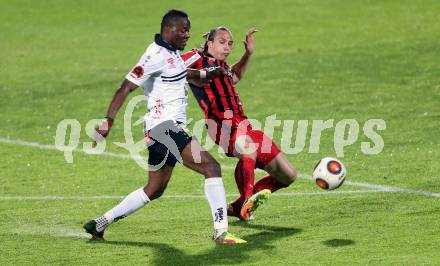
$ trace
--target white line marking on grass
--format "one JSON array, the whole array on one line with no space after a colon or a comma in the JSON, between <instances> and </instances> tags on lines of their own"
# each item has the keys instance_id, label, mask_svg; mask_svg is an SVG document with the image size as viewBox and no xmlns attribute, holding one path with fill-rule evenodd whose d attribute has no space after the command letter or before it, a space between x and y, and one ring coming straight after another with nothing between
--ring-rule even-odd
<instances>
[{"instance_id":1,"label":"white line marking on grass","mask_svg":"<svg viewBox=\"0 0 440 266\"><path fill-rule=\"evenodd\" d=\"M0 196L0 201L53 201L76 200L96 200L121 199L125 196L107 195L103 195L101 196ZM315 192L276 192L270 196L307 196L311 195L322 196L332 195L349 194L374 193L388 193L396 191L376 190L336 190L338 191ZM181 199L205 199L205 195L200 195L183 194L179 195L165 195L160 198L172 199L176 198ZM239 194L228 194L227 197L237 197Z\"/></svg>"},{"instance_id":2,"label":"white line marking on grass","mask_svg":"<svg viewBox=\"0 0 440 266\"><path fill-rule=\"evenodd\" d=\"M431 197L440 197L440 193L420 190L409 189L389 186L376 184L372 184L360 182L345 181L343 185L373 189L373 191L392 192L404 193L420 195ZM313 180L312 176L305 174L301 174L302 173L298 174L299 179ZM222 169L227 170L234 170L236 166L222 165ZM256 172L262 172L266 173L265 171L260 169L256 169Z\"/></svg>"},{"instance_id":3,"label":"white line marking on grass","mask_svg":"<svg viewBox=\"0 0 440 266\"><path fill-rule=\"evenodd\" d=\"M393 192L413 194L431 197L440 197L440 193L427 191L402 188L382 185L359 182L347 181L343 184L351 186L373 189L373 191L388 192ZM38 148L42 149L57 150L54 145L43 144L35 142L31 142L20 140L14 140L7 138L0 138L0 143L4 143L8 144L19 145ZM128 159L133 159L133 157L127 154L114 153L108 152L104 152L100 154L92 154L95 155L99 155L103 156L119 158ZM299 178L304 179L312 179L311 175L302 174L298 174ZM222 165L222 169L227 170L234 170L235 166L226 165ZM86 153L81 149L74 149L75 152ZM257 169L257 172L264 172L263 170ZM276 193L275 195L280 193Z\"/></svg>"},{"instance_id":4,"label":"white line marking on grass","mask_svg":"<svg viewBox=\"0 0 440 266\"><path fill-rule=\"evenodd\" d=\"M371 189L384 191L389 192L407 193L432 197L440 197L440 193L427 191L410 189L382 185L365 183L361 182L344 181L344 185L367 188ZM310 180L313 178L309 175L303 174L299 174L298 177L302 179L306 179Z\"/></svg>"},{"instance_id":5,"label":"white line marking on grass","mask_svg":"<svg viewBox=\"0 0 440 266\"><path fill-rule=\"evenodd\" d=\"M19 140L14 140L6 138L0 138L0 142L2 143L32 147L43 149L54 150L60 151L53 145L43 144L35 142L31 142ZM99 155L103 156L119 158L128 159L133 159L132 155L126 154L107 152L102 152L104 153L96 154L89 154L92 155ZM87 154L83 149L79 149L77 148L72 151ZM143 158L148 158L146 157L140 157Z\"/></svg>"},{"instance_id":6,"label":"white line marking on grass","mask_svg":"<svg viewBox=\"0 0 440 266\"><path fill-rule=\"evenodd\" d=\"M11 231L15 234L34 236L56 237L81 238L90 238L90 235L82 231L76 230L78 229L63 228L59 226L53 227L42 227L29 225L21 226L21 228L19 224L19 226Z\"/></svg>"},{"instance_id":7,"label":"white line marking on grass","mask_svg":"<svg viewBox=\"0 0 440 266\"><path fill-rule=\"evenodd\" d=\"M71 231L61 232L57 234L57 236L66 237L82 238L86 238L89 239L90 237L91 236L87 233L79 231L73 231L73 230Z\"/></svg>"}]
</instances>

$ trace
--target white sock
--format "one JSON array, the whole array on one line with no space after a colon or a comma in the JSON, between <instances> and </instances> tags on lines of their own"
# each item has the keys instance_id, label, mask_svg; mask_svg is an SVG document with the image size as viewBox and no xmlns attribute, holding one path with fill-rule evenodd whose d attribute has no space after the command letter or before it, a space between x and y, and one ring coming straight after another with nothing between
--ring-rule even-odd
<instances>
[{"instance_id":1,"label":"white sock","mask_svg":"<svg viewBox=\"0 0 440 266\"><path fill-rule=\"evenodd\" d=\"M149 202L150 200L143 190L143 188L139 188L131 193L127 196L117 205L107 212L102 216L94 220L97 222L97 230L98 232L102 231L109 225L113 222L126 217L141 208Z\"/></svg>"},{"instance_id":2,"label":"white sock","mask_svg":"<svg viewBox=\"0 0 440 266\"><path fill-rule=\"evenodd\" d=\"M214 237L215 239L219 236L224 232L228 231L228 226L226 201L226 197L223 182L221 177L213 177L205 179L205 184L204 188L206 196L210 205L213 219L215 232Z\"/></svg>"}]
</instances>

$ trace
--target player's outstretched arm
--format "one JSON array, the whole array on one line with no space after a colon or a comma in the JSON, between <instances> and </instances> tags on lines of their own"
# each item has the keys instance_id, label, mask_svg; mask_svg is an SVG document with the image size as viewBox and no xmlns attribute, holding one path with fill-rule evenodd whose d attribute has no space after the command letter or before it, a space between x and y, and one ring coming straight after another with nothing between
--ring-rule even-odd
<instances>
[{"instance_id":1,"label":"player's outstretched arm","mask_svg":"<svg viewBox=\"0 0 440 266\"><path fill-rule=\"evenodd\" d=\"M135 84L126 79L125 79L118 90L116 91L108 108L107 115L105 119L107 121L105 125L101 125L100 127L96 128L96 132L103 137L106 137L109 133L111 126L116 115L118 111L125 101L125 100L129 93L135 90L135 89L139 86Z\"/></svg>"},{"instance_id":2,"label":"player's outstretched arm","mask_svg":"<svg viewBox=\"0 0 440 266\"><path fill-rule=\"evenodd\" d=\"M222 67L219 66L212 69L201 69L201 70L189 68L187 70L187 78L188 82L199 87L202 87L213 79L220 76L228 74L227 73L227 71Z\"/></svg>"},{"instance_id":3,"label":"player's outstretched arm","mask_svg":"<svg viewBox=\"0 0 440 266\"><path fill-rule=\"evenodd\" d=\"M252 54L254 50L254 39L253 34L258 31L254 28L252 28L247 31L244 43L245 51L240 60L231 67L231 68L233 75L233 79L234 83L238 83L240 81L244 74L246 70L247 65Z\"/></svg>"},{"instance_id":4,"label":"player's outstretched arm","mask_svg":"<svg viewBox=\"0 0 440 266\"><path fill-rule=\"evenodd\" d=\"M202 75L200 71L201 70L187 68L187 79L188 83L192 84L199 87L203 87L208 81L206 79L202 79Z\"/></svg>"}]
</instances>

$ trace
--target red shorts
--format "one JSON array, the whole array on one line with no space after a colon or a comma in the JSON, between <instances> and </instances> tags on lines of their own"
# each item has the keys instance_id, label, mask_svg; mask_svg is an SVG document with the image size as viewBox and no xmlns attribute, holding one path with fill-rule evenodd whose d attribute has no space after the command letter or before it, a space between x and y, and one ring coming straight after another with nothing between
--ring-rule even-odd
<instances>
[{"instance_id":1,"label":"red shorts","mask_svg":"<svg viewBox=\"0 0 440 266\"><path fill-rule=\"evenodd\" d=\"M257 154L256 167L262 169L274 159L280 152L280 150L270 137L269 138L262 130L254 130L247 119L245 118L233 115L232 119L223 120L215 119L208 119L206 122L208 133L217 145L221 146L228 157L235 157L233 153L235 142L242 136L246 135L251 138L256 146L254 148Z\"/></svg>"}]
</instances>

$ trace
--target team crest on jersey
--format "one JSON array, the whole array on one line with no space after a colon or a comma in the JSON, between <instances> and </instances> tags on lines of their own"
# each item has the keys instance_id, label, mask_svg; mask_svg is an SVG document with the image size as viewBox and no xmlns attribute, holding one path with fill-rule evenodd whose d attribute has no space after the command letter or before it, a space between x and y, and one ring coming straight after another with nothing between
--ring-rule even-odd
<instances>
[{"instance_id":1,"label":"team crest on jersey","mask_svg":"<svg viewBox=\"0 0 440 266\"><path fill-rule=\"evenodd\" d=\"M174 61L175 62L173 57L171 57L167 59L168 64L170 64L169 68L174 68L177 66L174 65Z\"/></svg>"},{"instance_id":2,"label":"team crest on jersey","mask_svg":"<svg viewBox=\"0 0 440 266\"><path fill-rule=\"evenodd\" d=\"M130 74L132 77L138 79L142 77L144 73L144 70L142 66L136 66L132 71Z\"/></svg>"}]
</instances>

